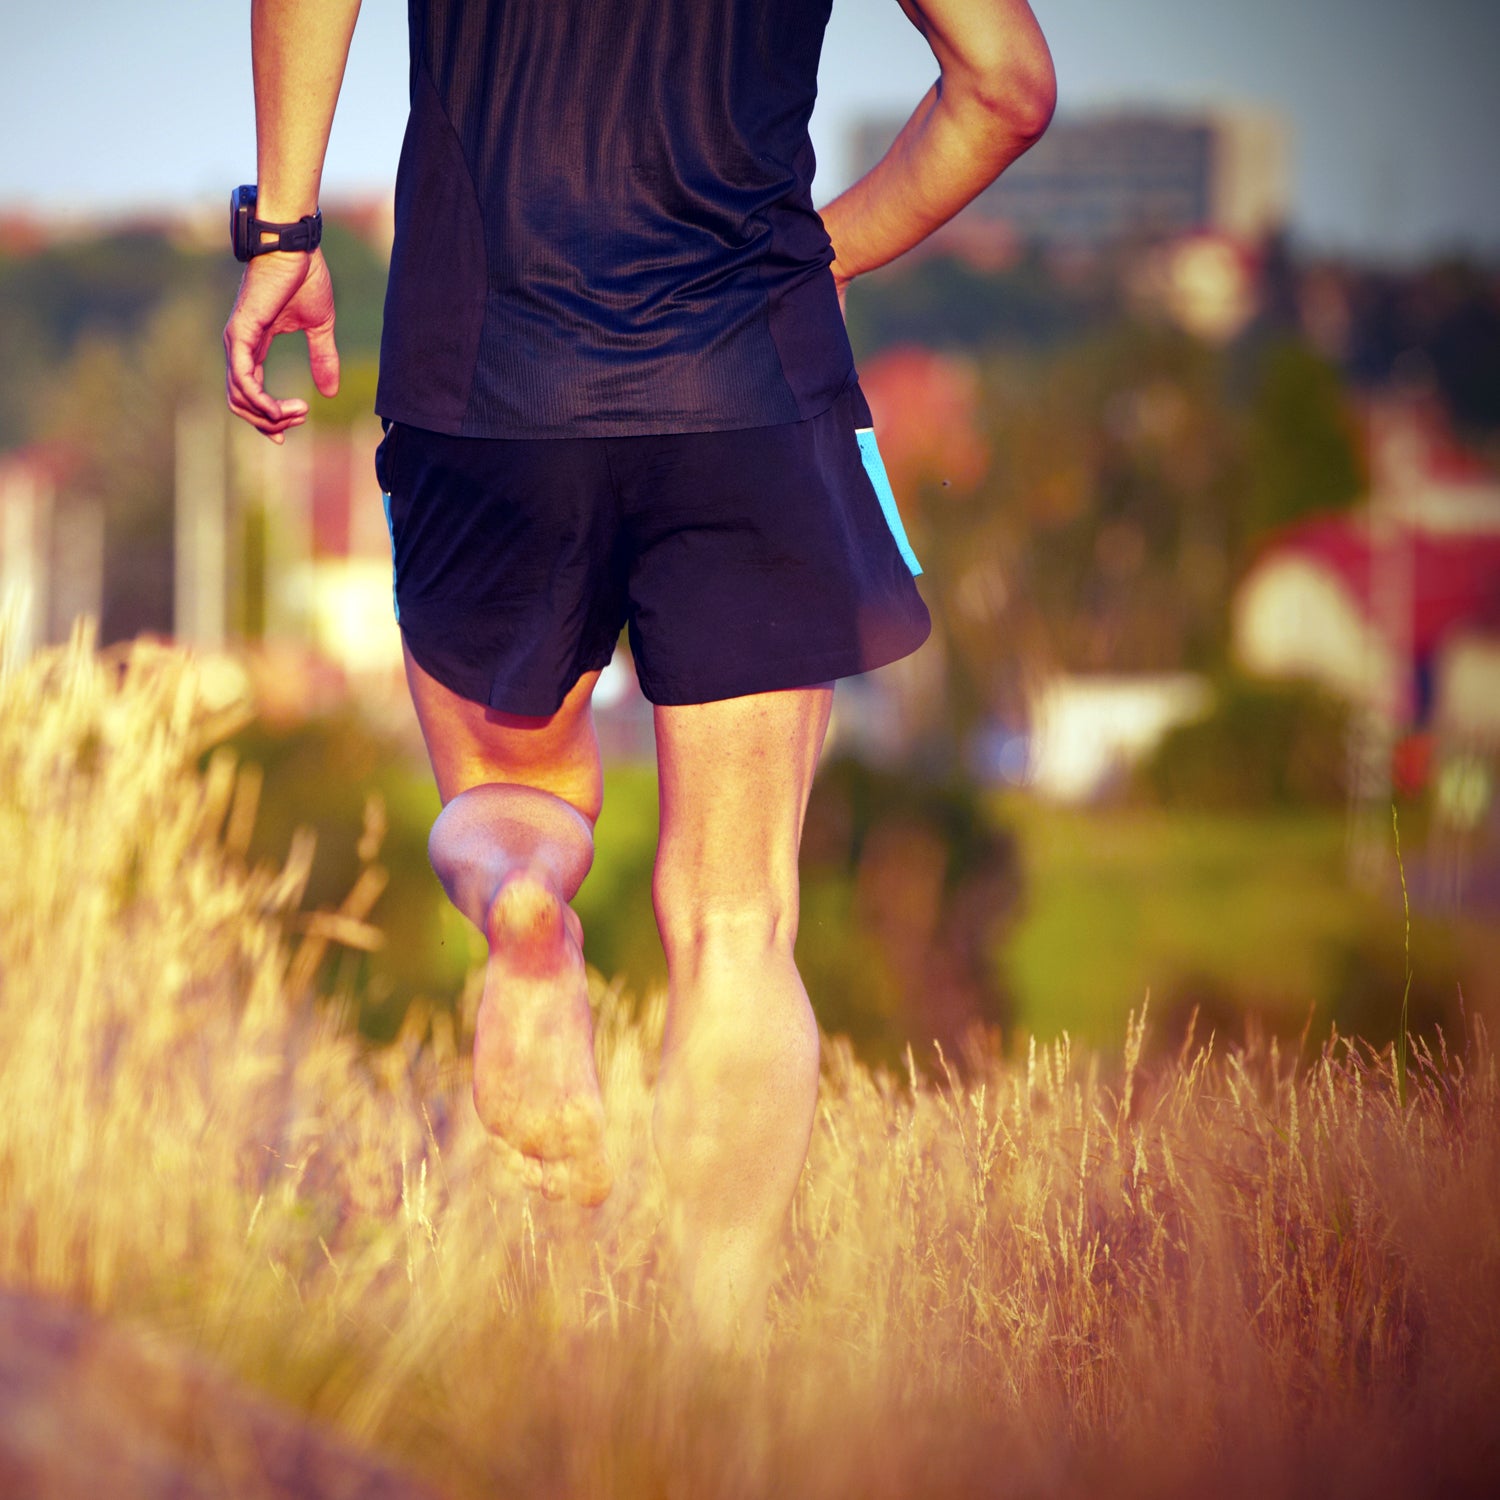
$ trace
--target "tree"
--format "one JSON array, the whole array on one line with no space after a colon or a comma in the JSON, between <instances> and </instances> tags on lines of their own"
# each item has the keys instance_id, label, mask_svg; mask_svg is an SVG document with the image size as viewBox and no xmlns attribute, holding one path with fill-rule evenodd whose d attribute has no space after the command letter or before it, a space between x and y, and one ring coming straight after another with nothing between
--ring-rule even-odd
<instances>
[{"instance_id":1,"label":"tree","mask_svg":"<svg viewBox=\"0 0 1500 1500\"><path fill-rule=\"evenodd\" d=\"M1247 552L1263 535L1311 514L1350 507L1365 489L1358 437L1339 373L1301 340L1281 339L1266 346L1260 354L1249 414L1248 463L1249 483L1239 531L1241 561L1248 561Z\"/></svg>"}]
</instances>

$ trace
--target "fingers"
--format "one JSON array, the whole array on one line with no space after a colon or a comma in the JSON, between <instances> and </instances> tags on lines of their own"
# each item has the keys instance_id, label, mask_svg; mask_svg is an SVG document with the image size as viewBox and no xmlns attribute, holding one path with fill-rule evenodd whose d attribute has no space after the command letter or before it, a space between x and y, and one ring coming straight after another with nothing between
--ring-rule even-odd
<instances>
[{"instance_id":1,"label":"fingers","mask_svg":"<svg viewBox=\"0 0 1500 1500\"><path fill-rule=\"evenodd\" d=\"M256 355L253 340L247 339L232 320L223 333L226 358L226 394L228 406L232 412L278 443L284 441L285 431L306 421L308 411L308 402L299 398L280 400L270 395L264 388L264 365Z\"/></svg>"},{"instance_id":2,"label":"fingers","mask_svg":"<svg viewBox=\"0 0 1500 1500\"><path fill-rule=\"evenodd\" d=\"M315 387L322 396L331 397L337 394L339 388L340 370L339 358L334 338L333 325L331 320L325 325L309 329L307 333L310 367Z\"/></svg>"},{"instance_id":3,"label":"fingers","mask_svg":"<svg viewBox=\"0 0 1500 1500\"><path fill-rule=\"evenodd\" d=\"M846 309L846 295L848 287L852 278L844 273L835 256L835 260L830 267L834 281L836 293L841 314L847 316Z\"/></svg>"},{"instance_id":4,"label":"fingers","mask_svg":"<svg viewBox=\"0 0 1500 1500\"><path fill-rule=\"evenodd\" d=\"M265 393L261 381L261 373L258 366L253 380L236 382L232 375L227 383L227 404L232 412L278 443L283 442L285 432L304 423L308 415L308 404L300 398L276 399Z\"/></svg>"},{"instance_id":5,"label":"fingers","mask_svg":"<svg viewBox=\"0 0 1500 1500\"><path fill-rule=\"evenodd\" d=\"M333 334L334 316L331 286L321 257L276 256L258 257L247 266L234 309L223 333L226 362L226 400L231 411L277 443L283 443L286 431L307 421L309 404L301 398L278 399L264 389L264 361L275 335L300 330L307 331L311 371L316 389L326 397L338 392L339 362Z\"/></svg>"}]
</instances>

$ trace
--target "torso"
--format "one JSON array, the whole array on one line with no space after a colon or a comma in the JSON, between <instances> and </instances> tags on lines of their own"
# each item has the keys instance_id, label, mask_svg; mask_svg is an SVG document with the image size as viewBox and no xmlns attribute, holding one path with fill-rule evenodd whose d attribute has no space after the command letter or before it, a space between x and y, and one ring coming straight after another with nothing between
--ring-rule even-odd
<instances>
[{"instance_id":1,"label":"torso","mask_svg":"<svg viewBox=\"0 0 1500 1500\"><path fill-rule=\"evenodd\" d=\"M799 420L825 410L852 378L853 366L828 267L829 242L811 202L813 155L807 132L829 0L411 0L412 107L397 185L397 225L377 409L396 420L460 435L490 437L581 436L725 429Z\"/></svg>"}]
</instances>

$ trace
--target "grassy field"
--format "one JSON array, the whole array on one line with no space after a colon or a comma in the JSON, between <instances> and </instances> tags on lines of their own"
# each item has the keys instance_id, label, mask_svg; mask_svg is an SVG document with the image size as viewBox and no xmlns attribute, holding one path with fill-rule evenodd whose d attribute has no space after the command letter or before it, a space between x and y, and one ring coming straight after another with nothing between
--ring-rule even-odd
<instances>
[{"instance_id":1,"label":"grassy field","mask_svg":"<svg viewBox=\"0 0 1500 1500\"><path fill-rule=\"evenodd\" d=\"M1028 1034L1049 1042L1065 1031L1076 1041L1118 1052L1130 1013L1151 996L1154 1043L1174 1046L1195 1003L1205 1028L1239 1039L1246 1011L1289 1040L1314 1016L1319 1041L1331 1022L1385 1042L1393 1033L1404 987L1403 919L1393 863L1385 892L1358 888L1349 876L1348 821L1342 809L1196 814L1141 806L1057 807L1032 798L975 794L964 811L1018 851L1018 906L989 957L1006 998L995 1016L1012 1053ZM248 858L283 859L300 827L317 833L317 851L304 904L336 904L360 873L358 847L367 796L379 796L386 824L379 860L390 880L372 915L387 941L379 953L335 955L326 983L356 992L366 1035L388 1041L411 995L446 1004L483 951L477 934L444 901L427 862L425 838L439 806L426 763L403 741L377 736L349 709L288 729L251 724L230 742L241 759L265 772ZM871 875L825 847L805 861L802 960L820 1016L859 1037L864 1059L898 1065L906 1037L920 1048L940 1025L884 962L878 916L867 909ZM659 986L666 976L649 894L657 821L654 767L625 762L609 766L595 864L576 901L593 962L639 994ZM1420 1029L1439 1015L1456 1031L1458 984L1473 1008L1500 1015L1500 937L1418 898L1412 920L1413 1016ZM815 788L813 830L840 826L831 809L850 778L833 765ZM1431 842L1416 806L1406 806L1401 829L1415 883ZM908 810L932 789L912 776L900 784Z\"/></svg>"},{"instance_id":2,"label":"grassy field","mask_svg":"<svg viewBox=\"0 0 1500 1500\"><path fill-rule=\"evenodd\" d=\"M1438 1051L1415 1050L1407 1107L1396 1103L1393 1056L1339 1040L1314 1061L1193 1044L1146 1063L1149 1016L1110 1054L1043 1046L1019 1057L957 1058L946 1082L874 1075L830 1042L811 1157L793 1210L764 1346L754 1359L720 1364L681 1338L659 1247L660 1192L647 1133L660 1001L635 1008L598 981L599 1049L619 1184L591 1215L534 1202L506 1173L468 1108L464 1025L414 1023L392 1048L362 1047L312 987L320 947L380 942L366 916L382 879L372 839L341 910L304 912L305 850L278 869L247 864L253 778L201 752L239 721L181 656L154 648L101 660L83 642L10 671L0 694L0 1285L90 1309L192 1353L452 1496L676 1496L1478 1495L1500 1475L1500 1084L1482 1025ZM21 1455L0 1420L0 1471L55 1494L84 1459L65 1408ZM199 1441L193 1458L203 1494L286 1494Z\"/></svg>"}]
</instances>

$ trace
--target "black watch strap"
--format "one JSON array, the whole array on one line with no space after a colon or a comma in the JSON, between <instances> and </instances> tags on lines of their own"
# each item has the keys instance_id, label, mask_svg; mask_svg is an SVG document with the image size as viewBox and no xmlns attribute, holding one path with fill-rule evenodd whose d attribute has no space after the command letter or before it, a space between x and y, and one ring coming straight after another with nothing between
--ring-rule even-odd
<instances>
[{"instance_id":1,"label":"black watch strap","mask_svg":"<svg viewBox=\"0 0 1500 1500\"><path fill-rule=\"evenodd\" d=\"M247 262L257 255L279 251L311 252L321 243L322 223L320 210L291 223L274 223L255 218L257 191L256 185L242 185L233 191L231 199L231 237L234 254L239 261Z\"/></svg>"}]
</instances>

